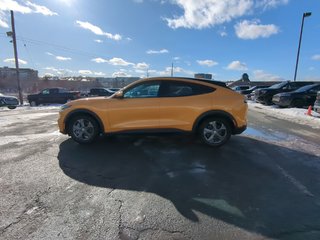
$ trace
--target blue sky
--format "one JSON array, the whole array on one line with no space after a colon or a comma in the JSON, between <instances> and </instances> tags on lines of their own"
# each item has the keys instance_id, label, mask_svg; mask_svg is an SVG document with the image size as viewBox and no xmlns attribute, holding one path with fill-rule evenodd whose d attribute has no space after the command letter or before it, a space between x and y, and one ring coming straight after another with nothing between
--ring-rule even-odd
<instances>
[{"instance_id":1,"label":"blue sky","mask_svg":"<svg viewBox=\"0 0 320 240\"><path fill-rule=\"evenodd\" d=\"M163 76L170 75L171 62L174 62L174 76L190 76L197 72L210 73L218 80L237 80L246 71L252 80L288 80L293 79L301 21L303 12L312 12L312 16L305 18L305 22L298 74L298 80L320 80L320 0L93 0L53 0L49 1L39 0L0 0L0 66L13 66L13 50L6 33L11 28L9 10L13 9L15 14L20 66L37 69L40 75L75 76L146 76L148 70L149 76Z\"/></svg>"}]
</instances>

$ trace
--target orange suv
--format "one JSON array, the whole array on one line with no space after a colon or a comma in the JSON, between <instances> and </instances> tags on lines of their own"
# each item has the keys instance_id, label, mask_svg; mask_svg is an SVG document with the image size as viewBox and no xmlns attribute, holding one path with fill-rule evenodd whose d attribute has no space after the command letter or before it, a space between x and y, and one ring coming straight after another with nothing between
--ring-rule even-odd
<instances>
[{"instance_id":1,"label":"orange suv","mask_svg":"<svg viewBox=\"0 0 320 240\"><path fill-rule=\"evenodd\" d=\"M60 116L58 121L60 132L71 136L73 140L79 143L91 143L101 134L109 134L129 132L140 132L181 131L198 133L202 141L211 146L218 147L226 143L232 134L240 134L246 129L247 121L247 105L243 96L226 87L224 83L222 82L190 78L166 78L160 77L143 79L130 84L109 97L101 97L81 99L67 103L61 107Z\"/></svg>"}]
</instances>

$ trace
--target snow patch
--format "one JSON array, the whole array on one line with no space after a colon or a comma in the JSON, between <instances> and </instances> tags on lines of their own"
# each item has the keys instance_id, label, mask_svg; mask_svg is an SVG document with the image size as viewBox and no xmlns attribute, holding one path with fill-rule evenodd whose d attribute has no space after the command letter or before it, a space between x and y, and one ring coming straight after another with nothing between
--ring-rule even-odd
<instances>
[{"instance_id":1,"label":"snow patch","mask_svg":"<svg viewBox=\"0 0 320 240\"><path fill-rule=\"evenodd\" d=\"M306 109L294 108L280 108L276 106L266 106L259 103L256 103L252 101L249 101L248 104L249 110L252 109L259 112L269 115L273 116L273 117L285 120L304 125L307 125L313 128L320 129L320 114L315 112L316 111L312 111L312 116L310 116L306 115L307 110Z\"/></svg>"}]
</instances>

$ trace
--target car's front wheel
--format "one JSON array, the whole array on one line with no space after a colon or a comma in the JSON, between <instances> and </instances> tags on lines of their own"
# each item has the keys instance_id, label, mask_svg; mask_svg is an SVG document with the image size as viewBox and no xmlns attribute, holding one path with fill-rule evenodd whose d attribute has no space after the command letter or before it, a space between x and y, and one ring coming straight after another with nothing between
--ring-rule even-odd
<instances>
[{"instance_id":1,"label":"car's front wheel","mask_svg":"<svg viewBox=\"0 0 320 240\"><path fill-rule=\"evenodd\" d=\"M16 108L16 106L8 106L9 110L10 108L11 110Z\"/></svg>"},{"instance_id":2,"label":"car's front wheel","mask_svg":"<svg viewBox=\"0 0 320 240\"><path fill-rule=\"evenodd\" d=\"M229 123L229 122L222 118L218 118L212 117L214 118L209 118L205 120L204 121L200 126L199 131L201 139L205 144L215 147L219 147L225 144L229 139L231 135L231 127Z\"/></svg>"},{"instance_id":3,"label":"car's front wheel","mask_svg":"<svg viewBox=\"0 0 320 240\"><path fill-rule=\"evenodd\" d=\"M78 115L74 117L73 117L69 123L68 129L71 136L73 140L81 144L85 144L92 143L97 137L99 133L99 128L97 123L93 117L86 115Z\"/></svg>"}]
</instances>

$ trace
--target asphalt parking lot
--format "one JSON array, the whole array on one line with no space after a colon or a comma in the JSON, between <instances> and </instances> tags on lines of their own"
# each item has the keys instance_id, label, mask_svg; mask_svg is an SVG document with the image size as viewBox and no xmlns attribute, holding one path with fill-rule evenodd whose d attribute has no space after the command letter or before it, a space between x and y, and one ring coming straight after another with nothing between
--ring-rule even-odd
<instances>
[{"instance_id":1,"label":"asphalt parking lot","mask_svg":"<svg viewBox=\"0 0 320 240\"><path fill-rule=\"evenodd\" d=\"M0 112L1 153L0 158L0 239L194 239L320 239L320 130L273 118L251 110L249 114L249 129L244 134L233 137L228 144L219 149L213 149L203 145L193 136L163 134L159 135L130 135L106 137L89 146L81 146L57 131L56 121L58 110L42 108Z\"/></svg>"}]
</instances>

